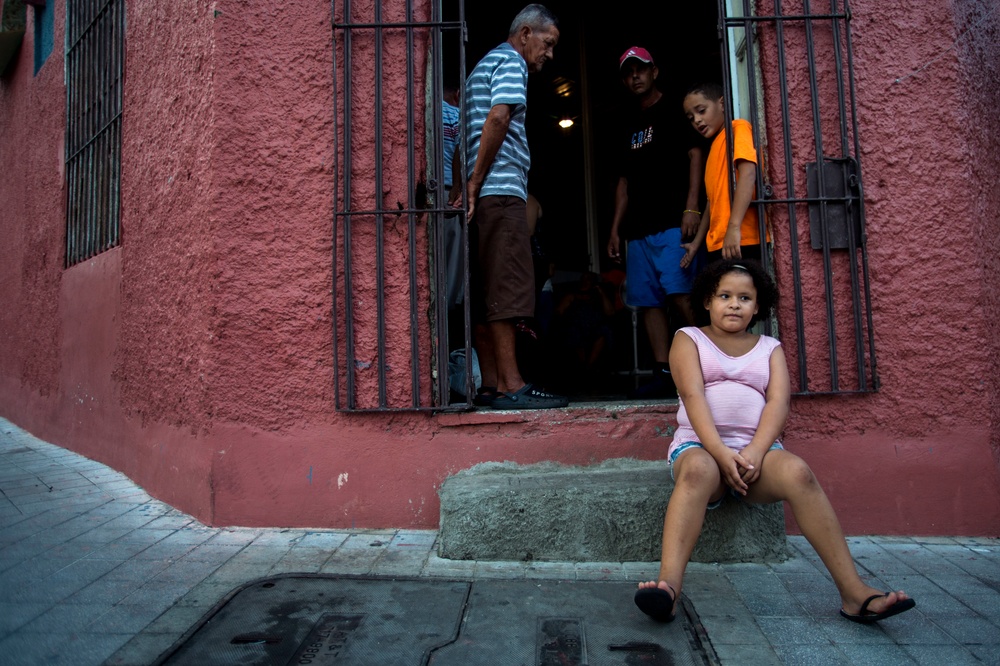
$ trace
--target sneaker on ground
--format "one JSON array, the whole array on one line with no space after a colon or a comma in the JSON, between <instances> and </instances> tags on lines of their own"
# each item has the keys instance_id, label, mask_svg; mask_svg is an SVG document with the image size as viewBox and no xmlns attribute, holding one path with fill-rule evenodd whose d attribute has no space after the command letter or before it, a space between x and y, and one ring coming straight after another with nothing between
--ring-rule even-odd
<instances>
[{"instance_id":1,"label":"sneaker on ground","mask_svg":"<svg viewBox=\"0 0 1000 666\"><path fill-rule=\"evenodd\" d=\"M523 387L514 393L499 393L492 402L492 409L548 409L566 407L569 400L564 396L555 395L536 388L529 382Z\"/></svg>"}]
</instances>

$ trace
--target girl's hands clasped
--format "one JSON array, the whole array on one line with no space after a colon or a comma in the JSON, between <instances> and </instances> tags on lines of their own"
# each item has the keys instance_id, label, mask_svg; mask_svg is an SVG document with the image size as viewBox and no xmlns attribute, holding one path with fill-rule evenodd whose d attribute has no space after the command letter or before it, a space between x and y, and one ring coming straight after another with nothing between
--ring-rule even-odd
<instances>
[{"instance_id":1,"label":"girl's hands clasped","mask_svg":"<svg viewBox=\"0 0 1000 666\"><path fill-rule=\"evenodd\" d=\"M718 454L712 454L716 461L722 474L724 482L731 488L738 493L745 496L748 489L748 484L742 477L743 471L754 468L756 466L740 453L726 447L725 451Z\"/></svg>"},{"instance_id":2,"label":"girl's hands clasped","mask_svg":"<svg viewBox=\"0 0 1000 666\"><path fill-rule=\"evenodd\" d=\"M741 451L741 456L749 464L741 466L740 474L741 478L748 486L757 480L760 474L762 460L766 451L762 452L757 451L754 447L748 446Z\"/></svg>"}]
</instances>

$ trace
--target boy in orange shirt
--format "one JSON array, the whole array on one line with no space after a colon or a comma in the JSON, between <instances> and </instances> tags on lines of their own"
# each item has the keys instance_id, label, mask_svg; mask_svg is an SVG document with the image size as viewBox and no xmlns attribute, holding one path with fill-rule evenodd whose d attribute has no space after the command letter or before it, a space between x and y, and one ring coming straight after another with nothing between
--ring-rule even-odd
<instances>
[{"instance_id":1,"label":"boy in orange shirt","mask_svg":"<svg viewBox=\"0 0 1000 666\"><path fill-rule=\"evenodd\" d=\"M682 267L690 263L702 241L706 244L709 263L719 259L751 258L761 260L758 217L756 209L749 207L755 192L757 160L750 123L742 119L733 119L733 159L736 171L736 189L730 206L724 101L722 86L709 82L692 88L683 99L684 112L696 131L713 142L706 162L705 183L708 201L696 236L686 247L687 254L682 261Z\"/></svg>"}]
</instances>

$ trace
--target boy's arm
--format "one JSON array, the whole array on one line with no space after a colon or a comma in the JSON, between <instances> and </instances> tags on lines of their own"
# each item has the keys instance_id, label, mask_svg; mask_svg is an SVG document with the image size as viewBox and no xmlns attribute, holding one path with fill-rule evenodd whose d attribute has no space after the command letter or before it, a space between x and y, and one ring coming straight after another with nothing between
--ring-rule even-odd
<instances>
[{"instance_id":1,"label":"boy's arm","mask_svg":"<svg viewBox=\"0 0 1000 666\"><path fill-rule=\"evenodd\" d=\"M506 137L511 117L511 106L507 104L497 104L492 106L484 123L474 167L467 181L467 191L468 209L467 220L473 220L477 199L486 176L496 157Z\"/></svg>"},{"instance_id":2,"label":"boy's arm","mask_svg":"<svg viewBox=\"0 0 1000 666\"><path fill-rule=\"evenodd\" d=\"M742 478L748 485L756 480L759 475L761 461L772 445L780 436L784 429L790 410L790 381L785 356L782 349L779 345L772 351L769 361L769 378L765 396L765 405L762 411L756 431L750 443L742 450L742 455L754 468L742 470Z\"/></svg>"},{"instance_id":3,"label":"boy's arm","mask_svg":"<svg viewBox=\"0 0 1000 666\"><path fill-rule=\"evenodd\" d=\"M705 394L704 380L697 347L692 339L686 334L682 332L675 335L670 350L669 361L671 373L691 424L701 444L717 463L725 483L744 496L748 487L740 475L741 471L751 466L750 462L724 444L715 425Z\"/></svg>"},{"instance_id":4,"label":"boy's arm","mask_svg":"<svg viewBox=\"0 0 1000 666\"><path fill-rule=\"evenodd\" d=\"M724 259L740 258L741 226L752 199L756 183L756 164L746 160L736 159L737 182L722 251L722 255Z\"/></svg>"},{"instance_id":5,"label":"boy's arm","mask_svg":"<svg viewBox=\"0 0 1000 666\"><path fill-rule=\"evenodd\" d=\"M693 260L694 257L704 241L709 227L710 219L710 204L706 202L706 207L702 214L698 227L692 240L681 245L686 251L680 262L681 268L687 268Z\"/></svg>"},{"instance_id":6,"label":"boy's arm","mask_svg":"<svg viewBox=\"0 0 1000 666\"><path fill-rule=\"evenodd\" d=\"M688 151L689 163L689 186L686 200L685 209L682 215L681 231L683 239L690 239L697 231L700 220L697 209L704 171L704 154L700 147L693 147Z\"/></svg>"},{"instance_id":7,"label":"boy's arm","mask_svg":"<svg viewBox=\"0 0 1000 666\"><path fill-rule=\"evenodd\" d=\"M607 249L608 255L613 260L620 260L620 247L619 228L627 209L628 201L628 194L627 179L623 176L619 178L615 193L615 199L614 216Z\"/></svg>"}]
</instances>

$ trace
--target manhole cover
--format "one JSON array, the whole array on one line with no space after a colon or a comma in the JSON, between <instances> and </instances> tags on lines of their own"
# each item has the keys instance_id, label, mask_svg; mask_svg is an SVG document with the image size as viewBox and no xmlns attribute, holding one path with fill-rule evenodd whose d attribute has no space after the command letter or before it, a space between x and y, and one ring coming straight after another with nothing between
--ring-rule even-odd
<instances>
[{"instance_id":1,"label":"manhole cover","mask_svg":"<svg viewBox=\"0 0 1000 666\"><path fill-rule=\"evenodd\" d=\"M683 603L676 621L665 626L650 621L633 606L629 584L602 582L506 580L461 581L428 579L394 579L289 575L256 581L237 590L207 615L157 663L161 665L297 664L308 665L427 664L437 666L495 666L505 664L548 666L623 664L673 665L717 663L688 607Z\"/></svg>"}]
</instances>

